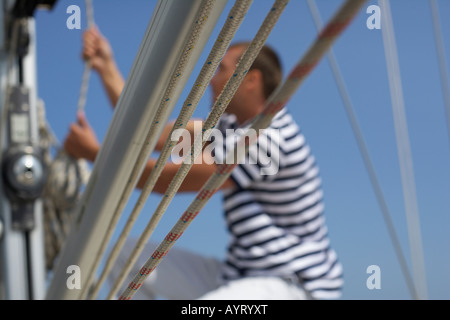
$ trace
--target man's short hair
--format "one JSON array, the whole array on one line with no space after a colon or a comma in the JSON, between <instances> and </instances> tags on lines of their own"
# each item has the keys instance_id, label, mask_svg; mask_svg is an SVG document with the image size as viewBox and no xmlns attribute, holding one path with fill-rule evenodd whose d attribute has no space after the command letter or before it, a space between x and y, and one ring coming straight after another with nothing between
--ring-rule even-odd
<instances>
[{"instance_id":1,"label":"man's short hair","mask_svg":"<svg viewBox=\"0 0 450 320\"><path fill-rule=\"evenodd\" d=\"M263 77L264 93L265 98L267 99L281 83L283 78L283 74L281 62L279 57L277 53L273 48L268 45L264 45L251 67L250 70L256 69L261 71ZM251 43L249 42L238 42L231 45L231 47L243 47L247 48Z\"/></svg>"}]
</instances>

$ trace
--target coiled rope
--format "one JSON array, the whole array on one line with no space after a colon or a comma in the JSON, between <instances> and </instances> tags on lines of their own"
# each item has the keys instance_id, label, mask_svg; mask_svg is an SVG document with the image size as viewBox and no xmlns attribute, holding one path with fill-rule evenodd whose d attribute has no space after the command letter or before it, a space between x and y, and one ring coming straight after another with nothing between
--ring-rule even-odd
<instances>
[{"instance_id":1,"label":"coiled rope","mask_svg":"<svg viewBox=\"0 0 450 320\"><path fill-rule=\"evenodd\" d=\"M74 206L79 196L80 186L86 183L89 176L89 170L86 160L82 159L77 160L68 155L61 147L56 157L51 165L49 175L47 189L47 193L59 207L65 210ZM84 64L84 69L78 103L78 112L84 111L86 103L86 98L91 70L91 63L88 59ZM91 0L85 0L87 20L87 27L91 29L94 25L93 6Z\"/></svg>"},{"instance_id":2,"label":"coiled rope","mask_svg":"<svg viewBox=\"0 0 450 320\"><path fill-rule=\"evenodd\" d=\"M366 0L347 0L336 15L321 33L317 40L297 66L295 67L286 80L269 99L264 110L252 123L251 129L257 130L267 128L273 118L286 104L306 77L314 68L331 45L351 21ZM236 160L232 165L229 161L225 161L226 164L219 165L216 171L204 185L194 200L179 220L137 274L124 291L119 297L119 300L130 300L142 285L145 280L158 265L212 196L228 178L231 172L237 164ZM249 145L247 139L241 139L237 142L245 146L247 150ZM282 11L275 6L274 6L273 11ZM235 158L236 156L233 151L231 157ZM285 6L288 1L281 1Z\"/></svg>"},{"instance_id":3,"label":"coiled rope","mask_svg":"<svg viewBox=\"0 0 450 320\"><path fill-rule=\"evenodd\" d=\"M244 18L253 0L244 0L242 1L237 1L231 10L225 23L218 37L189 94L173 127L169 136L177 129L184 128L192 116L207 87L240 25ZM90 295L90 299L95 299L103 283L110 272L144 204L154 187L175 144L173 141L167 141L163 147L154 169L150 173L132 212L129 217L115 245L110 253L103 270ZM151 224L155 225L162 216L155 214L152 218ZM116 214L122 211L124 204L120 204L116 210ZM157 118L154 125L161 123Z\"/></svg>"},{"instance_id":4,"label":"coiled rope","mask_svg":"<svg viewBox=\"0 0 450 320\"><path fill-rule=\"evenodd\" d=\"M90 171L86 159L75 159L66 153L64 149L60 147L54 160L48 163L49 171L47 181L43 195L44 201L44 222L46 238L46 250L47 268L51 269L54 260L58 254L70 230L70 226L72 219L72 212L80 196L80 188L88 182ZM91 70L91 63L89 60L84 62L84 69L78 103L78 112L84 111ZM87 27L90 28L94 26L93 6L91 0L85 0L87 20ZM41 119L41 132L43 133L42 140L48 139L49 126ZM49 142L43 142L45 145Z\"/></svg>"}]
</instances>

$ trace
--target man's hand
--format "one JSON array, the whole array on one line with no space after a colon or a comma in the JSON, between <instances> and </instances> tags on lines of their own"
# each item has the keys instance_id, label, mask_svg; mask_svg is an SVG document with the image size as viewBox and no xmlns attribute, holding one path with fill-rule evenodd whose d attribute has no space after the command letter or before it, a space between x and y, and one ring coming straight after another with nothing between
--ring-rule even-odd
<instances>
[{"instance_id":1,"label":"man's hand","mask_svg":"<svg viewBox=\"0 0 450 320\"><path fill-rule=\"evenodd\" d=\"M64 147L67 153L73 157L77 159L82 158L94 162L98 152L100 148L100 145L95 134L95 133L89 124L83 112L79 112L77 118L78 116L78 122L71 125L69 131L69 133L64 143Z\"/></svg>"},{"instance_id":2,"label":"man's hand","mask_svg":"<svg viewBox=\"0 0 450 320\"><path fill-rule=\"evenodd\" d=\"M102 74L108 71L108 69L114 61L113 52L110 45L108 41L100 32L96 26L85 31L83 35L83 45L82 58L85 60L90 60L92 68Z\"/></svg>"},{"instance_id":3,"label":"man's hand","mask_svg":"<svg viewBox=\"0 0 450 320\"><path fill-rule=\"evenodd\" d=\"M84 32L83 37L83 45L82 58L87 61L90 61L91 66L100 76L113 108L115 107L117 103L125 84L124 80L115 62L113 51L108 41L100 32L97 27L92 27Z\"/></svg>"}]
</instances>

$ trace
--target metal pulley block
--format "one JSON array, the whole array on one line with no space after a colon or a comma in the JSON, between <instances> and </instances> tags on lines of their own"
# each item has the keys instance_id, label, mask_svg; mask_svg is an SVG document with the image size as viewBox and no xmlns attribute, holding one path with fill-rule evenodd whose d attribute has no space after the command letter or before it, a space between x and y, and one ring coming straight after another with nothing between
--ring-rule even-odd
<instances>
[{"instance_id":1,"label":"metal pulley block","mask_svg":"<svg viewBox=\"0 0 450 320\"><path fill-rule=\"evenodd\" d=\"M12 148L5 158L3 169L5 181L10 189L14 192L15 196L13 197L20 200L29 201L35 200L42 194L43 186L45 183L45 171L41 156L36 153L33 148L29 146Z\"/></svg>"},{"instance_id":2,"label":"metal pulley block","mask_svg":"<svg viewBox=\"0 0 450 320\"><path fill-rule=\"evenodd\" d=\"M12 212L12 224L13 228L21 230L31 230L34 226L34 203L42 194L45 184L47 173L40 150L32 145L30 122L29 94L27 89L21 86L12 87L9 104L8 127L9 146L3 156L2 170L5 192L9 199Z\"/></svg>"},{"instance_id":3,"label":"metal pulley block","mask_svg":"<svg viewBox=\"0 0 450 320\"><path fill-rule=\"evenodd\" d=\"M5 156L3 168L3 176L6 188L6 193L10 201L12 212L12 225L14 229L29 230L34 229L34 203L42 194L46 179L45 168L41 157L31 146L26 146L21 148L11 148Z\"/></svg>"}]
</instances>

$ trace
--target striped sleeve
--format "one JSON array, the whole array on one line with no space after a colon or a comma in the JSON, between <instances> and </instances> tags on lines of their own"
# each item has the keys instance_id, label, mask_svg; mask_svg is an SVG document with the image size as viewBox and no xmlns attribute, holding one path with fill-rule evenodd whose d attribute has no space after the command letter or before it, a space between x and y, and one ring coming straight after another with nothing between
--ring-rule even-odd
<instances>
[{"instance_id":1,"label":"striped sleeve","mask_svg":"<svg viewBox=\"0 0 450 320\"><path fill-rule=\"evenodd\" d=\"M256 183L263 181L270 181L275 177L279 170L280 166L280 136L278 130L270 128L257 131L246 128L239 129L229 128L221 131L224 135L221 140L222 146L217 145L215 151L215 158L218 163L237 164L230 177L240 189L244 189ZM247 153L245 146L239 142L243 141L250 146Z\"/></svg>"},{"instance_id":2,"label":"striped sleeve","mask_svg":"<svg viewBox=\"0 0 450 320\"><path fill-rule=\"evenodd\" d=\"M330 244L324 213L322 182L316 160L300 129L289 112L283 110L274 119L269 128L274 130L261 135L240 163L236 166L231 175L237 186L224 191L224 206L227 225L231 235L224 270L224 278L229 279L247 276L278 276L283 277L295 275L300 278L304 286L314 298L339 298L343 283L343 275L342 266ZM231 130L224 137L223 142L218 150L217 160L223 160L227 150L235 144L235 137L244 134ZM231 118L224 118L221 130L234 129L235 121Z\"/></svg>"}]
</instances>

